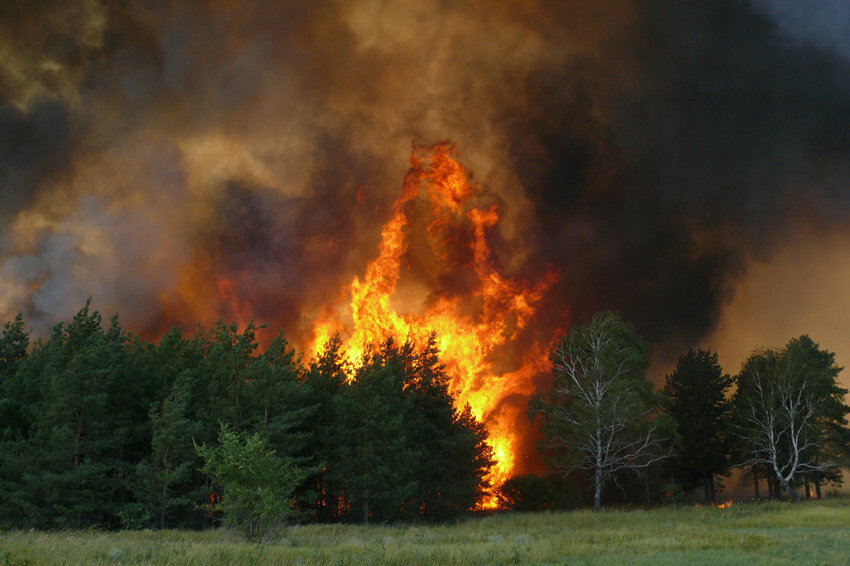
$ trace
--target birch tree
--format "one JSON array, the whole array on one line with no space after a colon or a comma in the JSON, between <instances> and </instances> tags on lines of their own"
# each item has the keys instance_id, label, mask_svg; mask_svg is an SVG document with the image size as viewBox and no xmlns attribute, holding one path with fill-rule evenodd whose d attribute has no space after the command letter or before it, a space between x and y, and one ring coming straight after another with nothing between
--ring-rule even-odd
<instances>
[{"instance_id":1,"label":"birch tree","mask_svg":"<svg viewBox=\"0 0 850 566\"><path fill-rule=\"evenodd\" d=\"M784 489L799 502L799 495L794 488L795 481L801 474L826 472L838 466L834 459L824 459L827 454L835 454L835 439L847 436L831 434L836 430L846 430L846 415L849 409L844 402L845 389L839 387L836 380L841 369L834 363L834 354L821 350L807 335L792 340L781 350L757 350L748 358L737 378L738 389L735 399L737 414L735 433L740 440L741 466L765 466Z\"/></svg>"},{"instance_id":2,"label":"birch tree","mask_svg":"<svg viewBox=\"0 0 850 566\"><path fill-rule=\"evenodd\" d=\"M600 510L603 486L623 470L641 470L669 456L659 432L658 423L653 418L657 408L657 400L645 375L648 364L645 346L632 327L624 321L618 313L605 312L595 315L589 324L575 327L556 345L551 354L555 377L553 389L547 400L539 397L532 400L531 415L539 414L544 417L543 429L554 464L566 474L580 469L588 472L593 476L595 512Z\"/></svg>"}]
</instances>

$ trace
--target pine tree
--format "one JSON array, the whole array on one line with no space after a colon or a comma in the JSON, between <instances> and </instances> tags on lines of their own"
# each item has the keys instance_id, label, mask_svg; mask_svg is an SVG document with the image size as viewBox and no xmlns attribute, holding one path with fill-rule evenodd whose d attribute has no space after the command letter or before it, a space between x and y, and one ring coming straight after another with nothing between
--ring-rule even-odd
<instances>
[{"instance_id":1,"label":"pine tree","mask_svg":"<svg viewBox=\"0 0 850 566\"><path fill-rule=\"evenodd\" d=\"M415 474L420 448L411 443L405 421L406 411L404 393L406 359L412 354L410 343L398 348L390 338L379 350L368 351L356 371L353 382L345 387L335 400L334 408L337 418L334 431L336 444L334 459L336 465L331 474L341 487L351 508L360 511L360 515L366 525L373 518L381 520L395 519L406 501L412 497L416 488Z\"/></svg>"},{"instance_id":2,"label":"pine tree","mask_svg":"<svg viewBox=\"0 0 850 566\"><path fill-rule=\"evenodd\" d=\"M345 357L339 335L334 335L312 362L301 380L301 387L304 391L306 405L316 408L307 418L303 426L310 436L310 452L317 467L316 471L307 482L307 489L300 495L304 504L313 507L316 519L323 522L335 521L341 519L342 489L338 483L342 473L336 473L336 469L343 469L345 464L337 461L338 452L337 447L338 442L337 431L339 427L336 408L341 401L337 400L346 385L347 378Z\"/></svg>"},{"instance_id":3,"label":"pine tree","mask_svg":"<svg viewBox=\"0 0 850 566\"><path fill-rule=\"evenodd\" d=\"M470 509L482 498L487 485L484 479L492 464L492 450L486 442L487 435L483 425L476 420L468 405L458 412L449 390L449 378L440 362L436 341L436 336L432 334L421 353L411 358L406 370L405 390L408 401L408 418L406 424L410 442L421 450L416 472L417 486L416 496L411 509L430 520L450 518Z\"/></svg>"},{"instance_id":4,"label":"pine tree","mask_svg":"<svg viewBox=\"0 0 850 566\"><path fill-rule=\"evenodd\" d=\"M96 524L106 526L115 524L116 514L129 493L128 473L141 456L147 406L143 377L135 374L127 349L128 338L114 318L107 329L103 328L100 314L87 303L67 325L57 325L46 342L37 344L33 352L16 372L16 380L31 390L29 411L33 418L26 439L30 447L28 453L20 453L22 470L40 470L38 474L25 471L17 480L32 513L25 521L40 524L74 527Z\"/></svg>"},{"instance_id":5,"label":"pine tree","mask_svg":"<svg viewBox=\"0 0 850 566\"><path fill-rule=\"evenodd\" d=\"M226 324L220 320L208 341L205 363L205 373L202 377L206 396L205 402L206 412L203 422L207 430L215 430L219 421L230 423L239 430L246 430L245 421L251 418L244 405L244 392L250 378L249 369L259 345L256 339L256 328L251 322L240 334L236 323Z\"/></svg>"},{"instance_id":6,"label":"pine tree","mask_svg":"<svg viewBox=\"0 0 850 566\"><path fill-rule=\"evenodd\" d=\"M300 382L303 369L298 358L281 333L271 343L266 351L252 359L245 368L242 396L242 418L238 424L246 432L259 433L266 437L270 445L278 454L294 457L304 456L304 448L312 442L311 434L305 430L305 422L318 409ZM309 463L303 460L305 466Z\"/></svg>"},{"instance_id":7,"label":"pine tree","mask_svg":"<svg viewBox=\"0 0 850 566\"><path fill-rule=\"evenodd\" d=\"M170 392L159 406L153 406L149 413L152 437L150 454L136 466L135 473L136 482L135 491L137 497L157 526L162 529L174 524L180 524L203 496L203 490L192 481L199 462L192 440L201 437L202 424L191 418L189 405L191 400L191 372L185 371L175 379ZM176 510L176 520L169 521L170 517Z\"/></svg>"},{"instance_id":8,"label":"pine tree","mask_svg":"<svg viewBox=\"0 0 850 566\"><path fill-rule=\"evenodd\" d=\"M0 391L2 391L2 385L6 379L14 374L20 364L28 356L29 336L25 328L22 314L19 313L13 321L6 322L0 335Z\"/></svg>"},{"instance_id":9,"label":"pine tree","mask_svg":"<svg viewBox=\"0 0 850 566\"><path fill-rule=\"evenodd\" d=\"M28 403L24 400L32 396L32 391L27 391L27 387L16 378L16 373L21 364L25 362L28 356L29 336L25 328L22 315L18 314L14 320L6 323L0 336L0 440L18 437L27 433L31 417L25 414Z\"/></svg>"},{"instance_id":10,"label":"pine tree","mask_svg":"<svg viewBox=\"0 0 850 566\"><path fill-rule=\"evenodd\" d=\"M675 480L685 489L702 485L706 502L715 502L715 475L727 473L729 451L728 438L731 415L731 402L727 396L733 382L731 377L722 373L717 354L700 349L692 350L679 358L675 371L666 377L665 393L667 398L664 404L666 411L675 419L677 426L676 453L673 464Z\"/></svg>"}]
</instances>

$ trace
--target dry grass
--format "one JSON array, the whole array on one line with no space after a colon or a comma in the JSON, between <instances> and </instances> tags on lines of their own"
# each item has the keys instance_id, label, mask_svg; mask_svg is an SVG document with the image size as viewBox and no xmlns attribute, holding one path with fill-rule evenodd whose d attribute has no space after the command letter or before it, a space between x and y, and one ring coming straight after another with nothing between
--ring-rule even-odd
<instances>
[{"instance_id":1,"label":"dry grass","mask_svg":"<svg viewBox=\"0 0 850 566\"><path fill-rule=\"evenodd\" d=\"M0 564L353 564L587 564L766 564L850 564L850 499L833 499L822 502L738 504L728 509L697 507L638 510L611 510L596 514L586 511L562 513L504 514L466 520L454 525L355 526L351 525L312 525L283 528L262 545L247 544L234 532L223 530L199 532L175 531L76 532L0 532Z\"/></svg>"}]
</instances>

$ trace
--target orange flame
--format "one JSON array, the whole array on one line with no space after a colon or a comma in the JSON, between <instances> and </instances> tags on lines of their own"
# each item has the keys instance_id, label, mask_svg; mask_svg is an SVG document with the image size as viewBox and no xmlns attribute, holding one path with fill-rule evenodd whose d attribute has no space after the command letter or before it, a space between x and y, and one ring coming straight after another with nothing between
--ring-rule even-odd
<instances>
[{"instance_id":1,"label":"orange flame","mask_svg":"<svg viewBox=\"0 0 850 566\"><path fill-rule=\"evenodd\" d=\"M243 331L247 327L251 320L251 315L253 308L249 302L240 298L238 286L235 280L219 275L216 281L218 298L223 304L227 305L237 323L239 331Z\"/></svg>"},{"instance_id":2,"label":"orange flame","mask_svg":"<svg viewBox=\"0 0 850 566\"><path fill-rule=\"evenodd\" d=\"M355 276L348 288L351 303L341 308L327 307L314 326L313 352L318 352L335 332L343 336L350 360L359 360L368 345L379 343L391 337L423 343L431 332L436 332L442 360L452 380L450 386L460 408L469 403L474 416L485 423L496 462L488 479L494 487L500 485L512 475L519 438L514 423L519 411L500 404L510 395L529 396L532 392L531 379L535 374L549 370L545 347L527 347L517 370L505 372L493 368L499 349L516 340L535 312L544 294L557 281L554 272L532 284L505 276L494 258L487 238L500 221L499 205L476 205L483 192L458 161L455 144L447 141L426 147L415 146L402 192L393 205L392 213L382 229L378 256L367 264L363 279ZM428 203L427 241L435 262L468 271L472 290L465 293L442 292L426 297L426 306L400 313L394 301L408 250L408 234L411 230L411 210L424 193ZM492 496L482 503L485 507L496 507L496 499ZM463 253L458 252L457 231L465 235L460 240Z\"/></svg>"},{"instance_id":3,"label":"orange flame","mask_svg":"<svg viewBox=\"0 0 850 566\"><path fill-rule=\"evenodd\" d=\"M711 507L719 509L726 509L732 507L734 501L730 499L723 503L715 504L717 503L713 503L712 502ZM700 504L696 502L695 507L698 508L700 507ZM670 496L670 493L667 493L668 497Z\"/></svg>"}]
</instances>

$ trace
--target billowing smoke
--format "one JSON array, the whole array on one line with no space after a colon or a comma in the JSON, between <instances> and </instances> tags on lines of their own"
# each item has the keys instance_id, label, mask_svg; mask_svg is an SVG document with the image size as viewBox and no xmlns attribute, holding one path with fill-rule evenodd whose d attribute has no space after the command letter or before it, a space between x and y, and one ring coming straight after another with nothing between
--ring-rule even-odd
<instances>
[{"instance_id":1,"label":"billowing smoke","mask_svg":"<svg viewBox=\"0 0 850 566\"><path fill-rule=\"evenodd\" d=\"M553 268L560 277L535 325L555 333L566 310L577 321L600 309L622 309L665 359L714 331L724 306L751 262L769 257L803 224L829 233L842 228L850 208L850 48L836 24L848 20L844 2L822 2L812 11L781 0L460 2L391 0L288 2L46 0L0 4L0 315L9 320L19 310L40 332L77 310L90 294L101 311L119 313L125 325L150 336L175 323L188 327L251 314L296 338L310 331L314 319L373 255L408 166L411 143L452 139L477 182L499 197L505 219L491 239L499 262L511 276L537 278Z\"/></svg>"}]
</instances>

